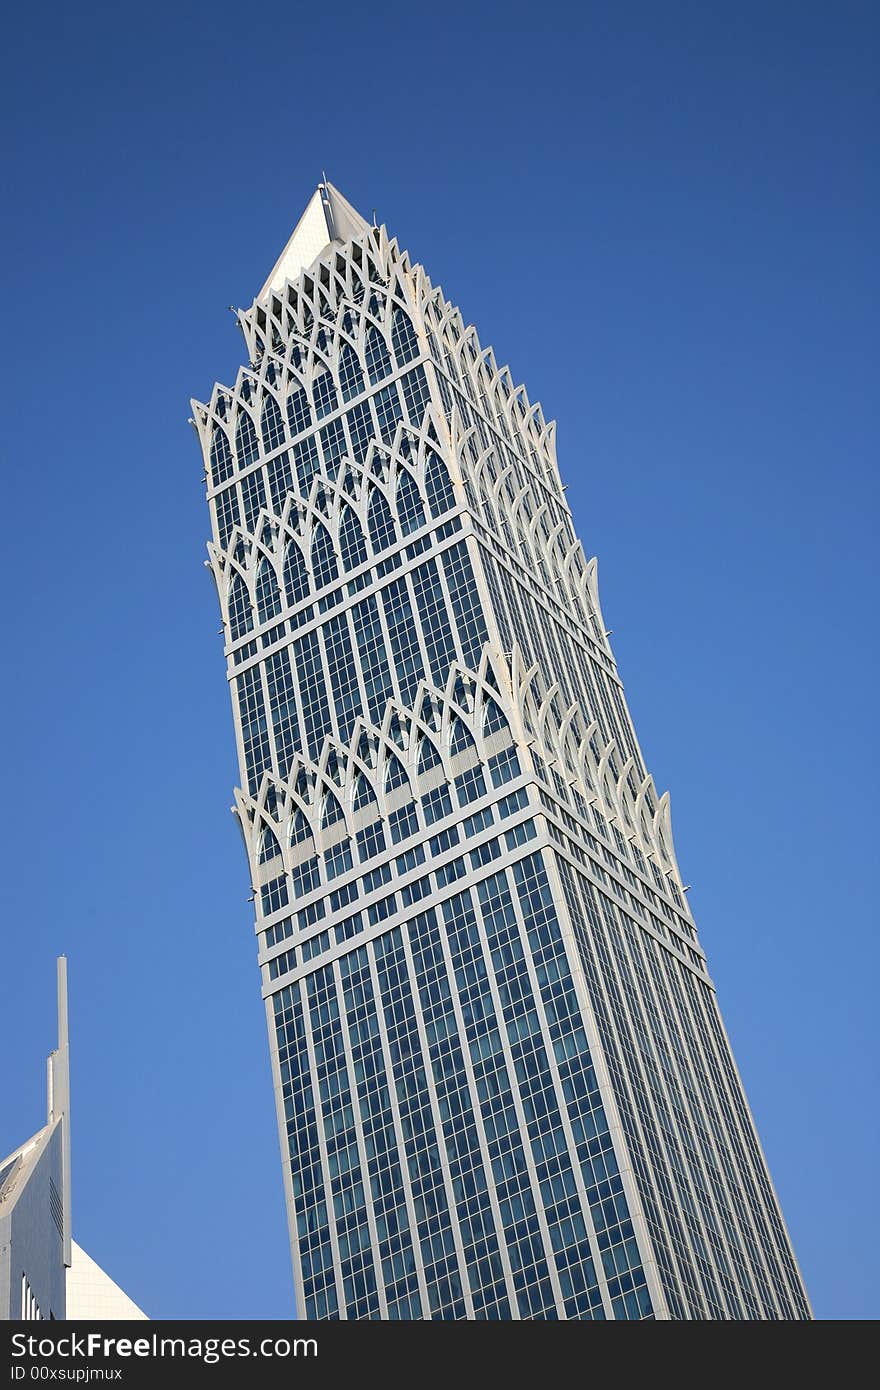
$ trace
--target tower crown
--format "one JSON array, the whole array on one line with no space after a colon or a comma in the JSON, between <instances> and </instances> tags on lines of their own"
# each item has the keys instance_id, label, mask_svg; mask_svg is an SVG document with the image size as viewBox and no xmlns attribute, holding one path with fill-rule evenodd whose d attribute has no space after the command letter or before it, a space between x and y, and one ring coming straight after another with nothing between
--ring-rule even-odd
<instances>
[{"instance_id":1,"label":"tower crown","mask_svg":"<svg viewBox=\"0 0 880 1390\"><path fill-rule=\"evenodd\" d=\"M325 180L318 185L269 275L257 295L258 300L264 300L272 290L280 289L287 280L295 280L301 271L310 267L333 241L343 242L362 236L370 226L334 185Z\"/></svg>"}]
</instances>

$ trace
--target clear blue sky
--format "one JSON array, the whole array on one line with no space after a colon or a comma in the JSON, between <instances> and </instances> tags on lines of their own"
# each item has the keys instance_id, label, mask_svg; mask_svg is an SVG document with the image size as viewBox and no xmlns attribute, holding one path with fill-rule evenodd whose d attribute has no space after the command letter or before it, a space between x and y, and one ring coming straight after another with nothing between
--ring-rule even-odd
<instances>
[{"instance_id":1,"label":"clear blue sky","mask_svg":"<svg viewBox=\"0 0 880 1390\"><path fill-rule=\"evenodd\" d=\"M878 7L870 3L592 3L302 6L178 5L18 6L5 22L3 230L5 575L0 1153L43 1122L43 1057L53 1042L54 955L70 955L75 1236L154 1317L289 1317L292 1297L271 1086L244 857L229 806L237 772L215 596L202 562L209 525L188 401L233 378L243 347L227 305L250 303L324 169L359 209L386 222L558 422L561 467L586 552L599 554L603 605L648 765L672 798L677 847L725 1016L818 1317L877 1317L875 984L877 976L876 620Z\"/></svg>"}]
</instances>

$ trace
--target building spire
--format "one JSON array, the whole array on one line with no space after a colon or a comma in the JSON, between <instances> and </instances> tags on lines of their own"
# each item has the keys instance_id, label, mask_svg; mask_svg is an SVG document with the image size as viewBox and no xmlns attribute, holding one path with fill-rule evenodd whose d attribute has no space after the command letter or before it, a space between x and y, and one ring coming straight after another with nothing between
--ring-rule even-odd
<instances>
[{"instance_id":1,"label":"building spire","mask_svg":"<svg viewBox=\"0 0 880 1390\"><path fill-rule=\"evenodd\" d=\"M60 1122L62 1159L63 1263L69 1267L71 1263L71 1221L70 1094L67 966L67 958L63 955L57 958L57 1014L58 1046L48 1057L48 1124Z\"/></svg>"}]
</instances>

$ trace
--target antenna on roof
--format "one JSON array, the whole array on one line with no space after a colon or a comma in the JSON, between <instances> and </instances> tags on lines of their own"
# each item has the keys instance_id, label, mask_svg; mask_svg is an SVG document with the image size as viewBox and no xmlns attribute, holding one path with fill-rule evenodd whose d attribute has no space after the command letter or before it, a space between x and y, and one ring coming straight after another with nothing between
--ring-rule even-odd
<instances>
[{"instance_id":1,"label":"antenna on roof","mask_svg":"<svg viewBox=\"0 0 880 1390\"><path fill-rule=\"evenodd\" d=\"M337 234L333 212L333 208L330 196L326 174L326 171L322 169L322 182L319 186L323 205L328 232L331 240L335 239Z\"/></svg>"},{"instance_id":2,"label":"antenna on roof","mask_svg":"<svg viewBox=\"0 0 880 1390\"><path fill-rule=\"evenodd\" d=\"M57 958L57 996L58 1046L50 1055L48 1067L49 1081L49 1123L61 1119L62 1202L61 1213L62 1218L63 1264L69 1268L71 1262L70 1133L69 1105L70 1101L68 1017L67 976L67 961L65 955Z\"/></svg>"}]
</instances>

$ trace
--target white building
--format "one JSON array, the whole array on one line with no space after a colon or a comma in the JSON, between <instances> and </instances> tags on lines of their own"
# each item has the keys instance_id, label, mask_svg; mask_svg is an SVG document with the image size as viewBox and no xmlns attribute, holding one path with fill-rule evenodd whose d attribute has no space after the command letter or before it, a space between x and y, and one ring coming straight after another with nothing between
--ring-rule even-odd
<instances>
[{"instance_id":1,"label":"white building","mask_svg":"<svg viewBox=\"0 0 880 1390\"><path fill-rule=\"evenodd\" d=\"M66 957L58 960L58 1046L48 1059L48 1121L40 1131L0 1163L0 1320L133 1320L147 1317L71 1238L70 1163L70 1091Z\"/></svg>"},{"instance_id":2,"label":"white building","mask_svg":"<svg viewBox=\"0 0 880 1390\"><path fill-rule=\"evenodd\" d=\"M193 413L204 456L212 529L208 561L219 595L241 773L235 806L249 861L278 1110L298 1309L308 1319L804 1319L810 1309L724 1030L675 859L668 806L644 765L600 611L595 568L577 539L556 464L554 427L384 227L370 227L330 183L321 184L251 308L238 314L250 361Z\"/></svg>"}]
</instances>

